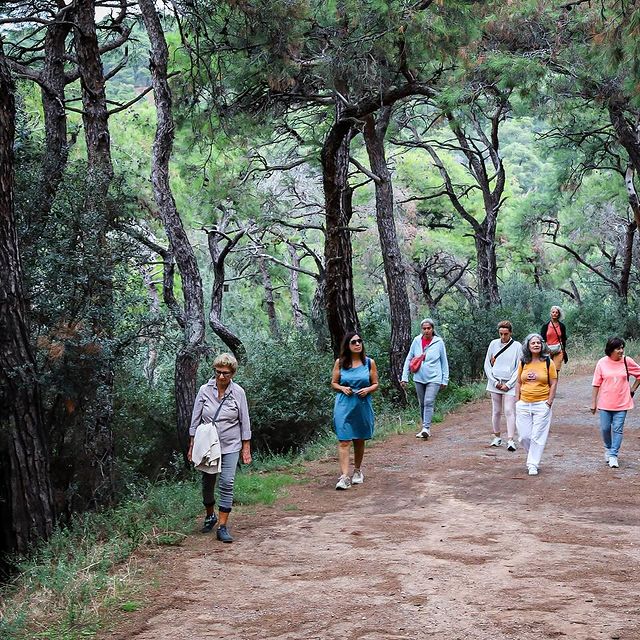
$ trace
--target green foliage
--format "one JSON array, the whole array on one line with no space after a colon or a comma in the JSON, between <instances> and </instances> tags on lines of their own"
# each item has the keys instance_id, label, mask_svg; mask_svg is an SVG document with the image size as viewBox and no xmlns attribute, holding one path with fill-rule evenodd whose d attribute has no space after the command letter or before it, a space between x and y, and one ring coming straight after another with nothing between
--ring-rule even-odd
<instances>
[{"instance_id":1,"label":"green foliage","mask_svg":"<svg viewBox=\"0 0 640 640\"><path fill-rule=\"evenodd\" d=\"M245 388L249 400L252 425L252 439L257 449L280 452L301 447L319 431L331 424L333 397L330 383L333 360L326 354L317 352L314 336L307 333L291 333L280 342L267 338L249 344L250 361L246 367L242 367L236 380Z\"/></svg>"}]
</instances>

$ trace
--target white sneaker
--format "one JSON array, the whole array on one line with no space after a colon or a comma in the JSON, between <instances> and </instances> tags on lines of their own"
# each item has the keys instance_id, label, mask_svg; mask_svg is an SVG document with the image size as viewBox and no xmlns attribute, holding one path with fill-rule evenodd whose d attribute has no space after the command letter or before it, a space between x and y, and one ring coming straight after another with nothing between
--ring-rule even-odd
<instances>
[{"instance_id":1,"label":"white sneaker","mask_svg":"<svg viewBox=\"0 0 640 640\"><path fill-rule=\"evenodd\" d=\"M512 439L509 439L507 445L507 450L513 452L517 450L517 447L515 443Z\"/></svg>"},{"instance_id":2,"label":"white sneaker","mask_svg":"<svg viewBox=\"0 0 640 640\"><path fill-rule=\"evenodd\" d=\"M611 456L608 450L605 450L604 456L604 460L607 464L609 461L609 459Z\"/></svg>"},{"instance_id":3,"label":"white sneaker","mask_svg":"<svg viewBox=\"0 0 640 640\"><path fill-rule=\"evenodd\" d=\"M619 468L618 458L615 456L610 456L608 462L610 468Z\"/></svg>"},{"instance_id":4,"label":"white sneaker","mask_svg":"<svg viewBox=\"0 0 640 640\"><path fill-rule=\"evenodd\" d=\"M498 447L502 445L502 440L499 436L495 436L492 441L491 440L490 446L494 447Z\"/></svg>"},{"instance_id":5,"label":"white sneaker","mask_svg":"<svg viewBox=\"0 0 640 640\"><path fill-rule=\"evenodd\" d=\"M528 468L528 475L531 476L537 476L538 474L538 470L536 466L534 465L529 465Z\"/></svg>"},{"instance_id":6,"label":"white sneaker","mask_svg":"<svg viewBox=\"0 0 640 640\"><path fill-rule=\"evenodd\" d=\"M430 436L430 431L429 429L425 429L423 428L420 432L416 433L416 438L428 439Z\"/></svg>"},{"instance_id":7,"label":"white sneaker","mask_svg":"<svg viewBox=\"0 0 640 640\"><path fill-rule=\"evenodd\" d=\"M364 475L362 471L360 470L355 470L354 468L354 472L351 479L351 483L354 484L362 484L364 481Z\"/></svg>"},{"instance_id":8,"label":"white sneaker","mask_svg":"<svg viewBox=\"0 0 640 640\"><path fill-rule=\"evenodd\" d=\"M350 488L351 488L351 480L348 476L344 475L342 476L341 476L336 485L336 490L346 490Z\"/></svg>"}]
</instances>

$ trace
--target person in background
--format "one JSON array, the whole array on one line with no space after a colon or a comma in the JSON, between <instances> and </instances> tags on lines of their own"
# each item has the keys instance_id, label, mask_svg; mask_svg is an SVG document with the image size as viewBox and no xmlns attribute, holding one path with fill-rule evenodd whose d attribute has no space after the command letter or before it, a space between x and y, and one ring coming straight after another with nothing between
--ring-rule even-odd
<instances>
[{"instance_id":1,"label":"person in background","mask_svg":"<svg viewBox=\"0 0 640 640\"><path fill-rule=\"evenodd\" d=\"M527 469L530 476L537 476L549 432L552 415L552 408L557 386L557 373L554 364L545 352L543 337L535 333L527 336L523 344L521 360L518 369L515 395L516 401L516 426L521 444L527 453Z\"/></svg>"},{"instance_id":2,"label":"person in background","mask_svg":"<svg viewBox=\"0 0 640 640\"><path fill-rule=\"evenodd\" d=\"M502 445L501 430L501 418L504 413L506 421L507 433L507 450L516 452L515 435L515 390L517 374L522 351L522 345L512 337L513 328L511 322L503 320L496 326L500 337L490 342L485 358L484 369L487 379L487 390L491 394L492 406L492 438L490 446L498 447Z\"/></svg>"},{"instance_id":3,"label":"person in background","mask_svg":"<svg viewBox=\"0 0 640 640\"><path fill-rule=\"evenodd\" d=\"M568 362L568 357L566 349L567 338L566 327L561 321L563 314L562 310L559 306L553 305L550 310L550 320L546 323L542 325L540 334L546 343L548 352L553 360L557 373L561 370L562 364Z\"/></svg>"},{"instance_id":4,"label":"person in background","mask_svg":"<svg viewBox=\"0 0 640 640\"><path fill-rule=\"evenodd\" d=\"M640 366L632 359L624 355L625 341L617 336L608 339L605 348L605 356L598 361L595 368L592 385L591 413L595 414L596 410L600 410L600 429L605 451L605 460L611 468L619 468L618 458L623 436L623 430L627 412L635 406L632 397L640 384ZM633 375L636 379L632 390L629 385L629 375Z\"/></svg>"},{"instance_id":5,"label":"person in background","mask_svg":"<svg viewBox=\"0 0 640 640\"><path fill-rule=\"evenodd\" d=\"M336 490L345 490L351 488L352 484L361 484L365 481L362 466L366 440L372 439L374 428L374 414L371 395L378 387L378 373L375 361L366 355L364 343L359 334L354 332L348 332L343 339L340 356L335 362L332 374L331 386L337 392L334 405L334 428L339 442L338 451L339 463L341 475L336 485ZM352 476L349 475L350 449L352 445L354 453L354 468Z\"/></svg>"},{"instance_id":6,"label":"person in background","mask_svg":"<svg viewBox=\"0 0 640 640\"><path fill-rule=\"evenodd\" d=\"M227 528L228 517L232 509L234 480L239 458L246 464L250 464L252 460L250 447L251 429L247 400L244 389L232 380L237 371L238 363L234 356L228 353L222 353L214 359L214 376L205 385L201 386L195 400L190 429L190 446L188 452L188 460L192 461L194 440L196 431L201 424L214 422L217 428L221 454L221 472L217 474L202 473L202 495L206 513L202 533L212 532L218 520L214 512L215 499L214 492L217 477L219 474L219 524L216 534L217 539L225 543L231 543L233 539Z\"/></svg>"},{"instance_id":7,"label":"person in background","mask_svg":"<svg viewBox=\"0 0 640 640\"><path fill-rule=\"evenodd\" d=\"M434 409L435 400L439 391L448 385L449 377L449 369L445 345L443 340L436 334L435 323L431 318L425 318L421 323L421 334L415 337L405 360L401 380L401 386L405 389L409 379L410 363L414 357L425 355L418 371L412 374L420 407L421 423L421 430L415 434L417 438L428 439L431 434L431 426Z\"/></svg>"}]
</instances>

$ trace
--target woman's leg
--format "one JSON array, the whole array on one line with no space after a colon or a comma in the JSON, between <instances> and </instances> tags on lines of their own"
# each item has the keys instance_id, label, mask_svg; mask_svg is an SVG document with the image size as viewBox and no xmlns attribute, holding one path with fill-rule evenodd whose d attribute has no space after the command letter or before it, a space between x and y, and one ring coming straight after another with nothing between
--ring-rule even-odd
<instances>
[{"instance_id":1,"label":"woman's leg","mask_svg":"<svg viewBox=\"0 0 640 640\"><path fill-rule=\"evenodd\" d=\"M503 408L503 401L504 395L496 392L491 392L492 408L492 431L494 436L500 437L501 431L501 420Z\"/></svg>"},{"instance_id":2,"label":"woman's leg","mask_svg":"<svg viewBox=\"0 0 640 640\"><path fill-rule=\"evenodd\" d=\"M203 503L205 507L207 516L213 515L214 511L215 498L214 493L216 482L216 474L210 474L202 472L202 487Z\"/></svg>"},{"instance_id":3,"label":"woman's leg","mask_svg":"<svg viewBox=\"0 0 640 640\"><path fill-rule=\"evenodd\" d=\"M222 454L222 466L218 481L219 487L219 522L220 526L225 526L227 522L229 514L232 509L234 480L240 453L240 451L226 454Z\"/></svg>"},{"instance_id":4,"label":"woman's leg","mask_svg":"<svg viewBox=\"0 0 640 640\"><path fill-rule=\"evenodd\" d=\"M360 470L364 454L365 446L365 439L353 439L354 455L354 470Z\"/></svg>"},{"instance_id":5,"label":"woman's leg","mask_svg":"<svg viewBox=\"0 0 640 640\"><path fill-rule=\"evenodd\" d=\"M612 441L612 420L615 412L601 409L599 410L600 424L600 431L605 450L605 457L607 458L611 455Z\"/></svg>"},{"instance_id":6,"label":"woman's leg","mask_svg":"<svg viewBox=\"0 0 640 640\"><path fill-rule=\"evenodd\" d=\"M509 440L514 440L516 431L515 426L515 403L516 405L515 395L504 394L503 397L503 408L505 416L507 429L507 435Z\"/></svg>"},{"instance_id":7,"label":"woman's leg","mask_svg":"<svg viewBox=\"0 0 640 640\"><path fill-rule=\"evenodd\" d=\"M530 403L518 402L516 405L516 426L520 441L526 453L528 453L530 445L533 422L533 418L530 409Z\"/></svg>"},{"instance_id":8,"label":"woman's leg","mask_svg":"<svg viewBox=\"0 0 640 640\"><path fill-rule=\"evenodd\" d=\"M560 372L561 368L563 364L563 354L562 350L556 354L552 355L552 360L556 368L557 372Z\"/></svg>"},{"instance_id":9,"label":"woman's leg","mask_svg":"<svg viewBox=\"0 0 640 640\"><path fill-rule=\"evenodd\" d=\"M434 409L435 400L440 389L440 383L427 383L424 396L423 415L423 429L430 430Z\"/></svg>"},{"instance_id":10,"label":"woman's leg","mask_svg":"<svg viewBox=\"0 0 640 640\"><path fill-rule=\"evenodd\" d=\"M349 476L349 464L350 452L351 440L346 441L339 441L338 450L338 454L340 470L342 476Z\"/></svg>"},{"instance_id":11,"label":"woman's leg","mask_svg":"<svg viewBox=\"0 0 640 640\"><path fill-rule=\"evenodd\" d=\"M419 403L420 413L420 420L423 425L424 405L424 398L426 389L426 385L422 383L414 381L416 392L417 398Z\"/></svg>"},{"instance_id":12,"label":"woman's leg","mask_svg":"<svg viewBox=\"0 0 640 640\"><path fill-rule=\"evenodd\" d=\"M611 442L610 455L618 458L619 451L622 443L623 435L623 430L627 412L624 410L613 412L611 430Z\"/></svg>"},{"instance_id":13,"label":"woman's leg","mask_svg":"<svg viewBox=\"0 0 640 640\"><path fill-rule=\"evenodd\" d=\"M538 468L543 454L549 432L552 415L552 409L544 402L532 403L532 424L531 441L528 454L527 461L528 466L532 465Z\"/></svg>"}]
</instances>

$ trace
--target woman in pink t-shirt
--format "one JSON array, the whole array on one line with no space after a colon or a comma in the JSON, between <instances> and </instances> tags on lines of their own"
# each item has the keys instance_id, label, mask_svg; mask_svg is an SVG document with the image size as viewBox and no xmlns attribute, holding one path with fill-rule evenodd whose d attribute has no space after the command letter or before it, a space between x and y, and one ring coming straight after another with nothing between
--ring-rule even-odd
<instances>
[{"instance_id":1,"label":"woman in pink t-shirt","mask_svg":"<svg viewBox=\"0 0 640 640\"><path fill-rule=\"evenodd\" d=\"M611 468L619 468L618 455L623 436L623 429L627 410L632 409L634 405L632 397L640 383L640 366L632 359L624 355L625 340L614 336L608 340L605 347L606 356L599 360L594 371L591 410L594 415L597 408L600 412L600 428L605 450L605 459ZM637 378L632 389L630 388L628 380L630 374Z\"/></svg>"}]
</instances>

